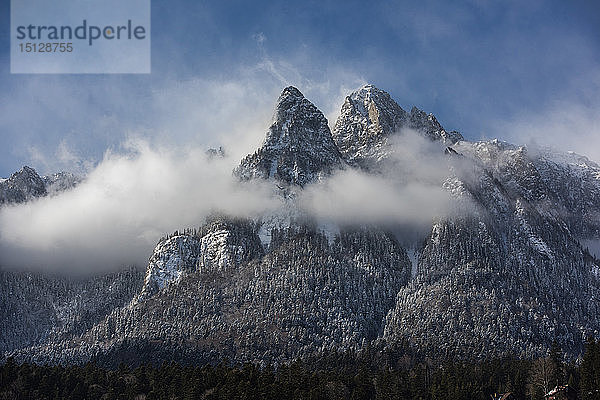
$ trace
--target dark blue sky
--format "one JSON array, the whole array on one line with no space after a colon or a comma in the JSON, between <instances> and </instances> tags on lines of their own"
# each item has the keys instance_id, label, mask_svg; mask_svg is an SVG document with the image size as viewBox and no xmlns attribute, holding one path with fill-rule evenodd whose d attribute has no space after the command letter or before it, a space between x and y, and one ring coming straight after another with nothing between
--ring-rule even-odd
<instances>
[{"instance_id":1,"label":"dark blue sky","mask_svg":"<svg viewBox=\"0 0 600 400\"><path fill-rule=\"evenodd\" d=\"M572 142L575 150L583 152L600 133L600 3L593 1L471 1L459 2L437 1L404 2L328 1L281 2L152 0L152 74L144 75L11 75L9 53L9 0L0 1L0 87L3 95L0 101L0 175L5 177L27 163L47 173L57 168L84 168L100 160L106 149L116 149L133 133L158 143L217 145L226 141L227 124L255 119L267 128L268 115L279 91L287 84L294 84L332 119L341 105L342 94L368 81L385 90L405 109L415 105L436 115L445 128L459 130L472 141L492 136L516 142L543 141L562 146Z\"/></svg>"}]
</instances>

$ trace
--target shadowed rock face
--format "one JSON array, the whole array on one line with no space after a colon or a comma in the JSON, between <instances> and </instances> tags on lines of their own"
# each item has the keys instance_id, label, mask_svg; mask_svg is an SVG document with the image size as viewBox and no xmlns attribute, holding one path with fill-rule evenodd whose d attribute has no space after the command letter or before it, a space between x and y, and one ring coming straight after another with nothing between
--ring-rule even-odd
<instances>
[{"instance_id":1,"label":"shadowed rock face","mask_svg":"<svg viewBox=\"0 0 600 400\"><path fill-rule=\"evenodd\" d=\"M342 158L333 140L326 119L323 114L294 87L287 87L282 93L277 103L273 124L269 128L266 138L261 148L244 158L234 172L238 176L244 180L256 178L268 179L272 178L290 184L302 186L321 178L343 166Z\"/></svg>"}]
</instances>

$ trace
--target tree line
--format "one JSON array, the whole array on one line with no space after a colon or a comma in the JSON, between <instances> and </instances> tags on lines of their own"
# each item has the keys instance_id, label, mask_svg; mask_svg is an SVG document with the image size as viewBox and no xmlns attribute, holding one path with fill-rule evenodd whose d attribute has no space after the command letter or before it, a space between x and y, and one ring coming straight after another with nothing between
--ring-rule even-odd
<instances>
[{"instance_id":1,"label":"tree line","mask_svg":"<svg viewBox=\"0 0 600 400\"><path fill-rule=\"evenodd\" d=\"M409 356L396 353L364 350L358 353L327 353L275 367L250 364L232 365L225 360L219 364L198 366L164 362L159 366L144 364L133 367L122 363L115 369L104 368L93 362L80 366L53 366L18 363L10 357L0 368L0 400L40 399L100 399L104 400L121 399L145 400L158 399L415 399L433 400L442 399L489 399L496 394L511 393L511 399L544 399L544 394L556 386L568 384L573 398L588 400L600 399L600 343L590 338L586 343L584 356L577 363L564 361L560 348L554 343L548 356L532 360L526 360L508 357L476 362L446 360L436 363L426 358L414 363Z\"/></svg>"}]
</instances>

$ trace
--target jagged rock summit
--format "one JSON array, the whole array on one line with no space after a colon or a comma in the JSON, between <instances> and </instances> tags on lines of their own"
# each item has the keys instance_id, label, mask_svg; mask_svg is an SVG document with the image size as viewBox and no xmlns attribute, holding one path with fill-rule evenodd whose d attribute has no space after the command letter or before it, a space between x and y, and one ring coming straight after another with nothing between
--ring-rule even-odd
<instances>
[{"instance_id":1,"label":"jagged rock summit","mask_svg":"<svg viewBox=\"0 0 600 400\"><path fill-rule=\"evenodd\" d=\"M345 165L333 139L326 118L299 90L291 86L284 89L277 103L273 122L268 131L263 145L254 153L244 158L234 172L238 176L245 181L255 178L269 179L274 178L284 183L303 186L318 179Z\"/></svg>"},{"instance_id":2,"label":"jagged rock summit","mask_svg":"<svg viewBox=\"0 0 600 400\"><path fill-rule=\"evenodd\" d=\"M362 166L378 162L386 158L389 152L388 137L398 131L407 124L408 114L386 92L378 89L372 85L365 85L360 89L347 96L342 107L340 115L335 124L333 131L334 140L341 152L350 163Z\"/></svg>"},{"instance_id":3,"label":"jagged rock summit","mask_svg":"<svg viewBox=\"0 0 600 400\"><path fill-rule=\"evenodd\" d=\"M0 204L9 203L19 203L27 201L37 197L41 197L47 194L45 182L37 173L34 169L28 166L24 166L18 171L14 173L7 179L3 181L0 181Z\"/></svg>"},{"instance_id":4,"label":"jagged rock summit","mask_svg":"<svg viewBox=\"0 0 600 400\"><path fill-rule=\"evenodd\" d=\"M62 191L67 190L77 185L82 179L70 173L66 172L56 173L50 176L41 176L32 168L28 166L23 166L20 170L14 173L7 179L0 179L0 205L7 204L23 203L34 199L58 193Z\"/></svg>"},{"instance_id":5,"label":"jagged rock summit","mask_svg":"<svg viewBox=\"0 0 600 400\"><path fill-rule=\"evenodd\" d=\"M447 132L432 114L428 114L414 106L410 113L401 108L391 97L388 93L368 84L347 96L342 107L340 115L335 124L333 131L334 140L340 151L350 164L369 169L388 158L392 149L389 141L392 136L400 133L402 129L407 128L415 130L425 137L433 141L441 141L446 144L453 144L463 138L458 132Z\"/></svg>"}]
</instances>

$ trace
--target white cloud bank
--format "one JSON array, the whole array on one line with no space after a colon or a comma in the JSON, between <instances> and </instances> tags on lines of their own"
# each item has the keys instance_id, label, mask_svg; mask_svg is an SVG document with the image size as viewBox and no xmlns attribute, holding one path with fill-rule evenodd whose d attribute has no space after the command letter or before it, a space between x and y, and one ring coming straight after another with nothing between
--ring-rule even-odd
<instances>
[{"instance_id":1,"label":"white cloud bank","mask_svg":"<svg viewBox=\"0 0 600 400\"><path fill-rule=\"evenodd\" d=\"M79 186L53 197L42 198L28 203L0 208L0 266L67 271L85 273L114 269L129 264L144 266L156 242L163 234L190 227L198 227L210 213L219 212L235 216L256 216L277 211L282 204L272 183L264 181L242 182L232 175L232 170L240 162L238 157L209 158L203 148L195 147L187 149L151 145L143 140L129 141L123 153L107 152L102 160ZM405 132L395 144L394 168L385 174L373 175L350 169L339 172L322 182L310 185L298 197L299 205L305 212L320 219L341 224L380 224L421 227L426 226L433 217L447 213L453 201L440 185L449 170L441 148L413 133Z\"/></svg>"},{"instance_id":2,"label":"white cloud bank","mask_svg":"<svg viewBox=\"0 0 600 400\"><path fill-rule=\"evenodd\" d=\"M453 209L456 203L448 192L442 188L442 184L449 174L449 160L443 156L443 146L433 142L410 130L403 130L390 144L393 150L389 159L389 164L381 174L370 174L354 169L347 169L339 172L323 182L309 186L300 197L301 205L313 215L340 223L376 223L394 226L407 225L418 227L430 225L434 217L445 215Z\"/></svg>"},{"instance_id":3,"label":"white cloud bank","mask_svg":"<svg viewBox=\"0 0 600 400\"><path fill-rule=\"evenodd\" d=\"M209 213L218 210L234 215L244 216L259 213L274 205L270 187L260 183L249 185L238 182L231 174L232 166L230 159L209 159L201 149L178 150L153 148L144 142L130 143L128 154L107 153L102 161L78 187L55 196L44 198L21 205L0 208L0 265L9 266L90 271L111 269L127 264L144 264L157 240L162 234L186 227L198 227Z\"/></svg>"},{"instance_id":4,"label":"white cloud bank","mask_svg":"<svg viewBox=\"0 0 600 400\"><path fill-rule=\"evenodd\" d=\"M45 174L66 170L86 175L85 181L71 191L22 205L0 208L0 267L8 267L80 271L84 272L114 269L130 263L143 267L160 235L189 227L198 227L209 213L219 211L234 215L255 215L278 204L271 186L263 184L243 185L232 176L232 171L243 156L254 151L264 139L277 97L286 84L300 87L305 96L328 113L333 109L332 98L337 99L347 82L364 82L351 72L340 70L330 74L322 81L307 78L290 64L272 59L265 53L259 65L240 68L238 76L227 80L196 78L183 81L166 79L149 87L140 84L144 80L122 81L115 77L83 87L75 82L54 78L48 81L32 77L12 95L13 100L0 113L3 128L8 132L25 132L22 140L12 140L19 153L27 153L30 165ZM20 105L27 104L38 92L43 94L38 100L47 114L25 113ZM207 147L225 147L227 158L208 160L205 154ZM108 149L100 160L94 153L98 148ZM111 108L101 107L105 98L111 98Z\"/></svg>"}]
</instances>

